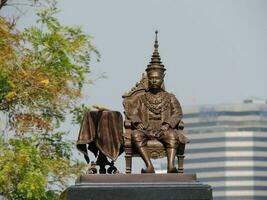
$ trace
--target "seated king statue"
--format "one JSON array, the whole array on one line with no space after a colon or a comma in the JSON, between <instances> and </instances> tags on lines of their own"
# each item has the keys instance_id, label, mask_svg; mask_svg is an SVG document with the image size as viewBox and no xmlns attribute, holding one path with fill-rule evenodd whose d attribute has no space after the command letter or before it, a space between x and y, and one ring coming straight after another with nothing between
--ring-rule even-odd
<instances>
[{"instance_id":1,"label":"seated king statue","mask_svg":"<svg viewBox=\"0 0 267 200\"><path fill-rule=\"evenodd\" d=\"M142 169L141 173L155 173L155 171L149 155L146 148L148 140L155 139L162 143L166 150L167 158L167 173L177 173L178 171L174 163L177 148L180 143L185 144L189 142L187 138L182 133L178 128L180 122L183 116L181 107L179 102L175 96L164 89L164 83L165 69L161 61L158 50L157 30L156 32L156 37L154 47L154 51L151 60L146 69L148 82L148 87L144 94L141 95L136 98L132 105L131 111L128 116L134 130L132 132L131 137L132 143L136 148L146 165L146 169Z\"/></svg>"}]
</instances>

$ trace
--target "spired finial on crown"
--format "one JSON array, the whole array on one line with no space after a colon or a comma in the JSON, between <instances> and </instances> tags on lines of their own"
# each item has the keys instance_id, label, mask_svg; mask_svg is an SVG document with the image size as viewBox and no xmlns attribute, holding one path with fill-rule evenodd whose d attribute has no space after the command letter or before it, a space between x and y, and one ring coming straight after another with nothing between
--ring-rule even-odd
<instances>
[{"instance_id":1,"label":"spired finial on crown","mask_svg":"<svg viewBox=\"0 0 267 200\"><path fill-rule=\"evenodd\" d=\"M157 51L158 49L158 37L157 39L158 30L156 30L155 33L155 40L154 47Z\"/></svg>"},{"instance_id":2,"label":"spired finial on crown","mask_svg":"<svg viewBox=\"0 0 267 200\"><path fill-rule=\"evenodd\" d=\"M158 29L157 31L156 29L155 34L154 51L152 55L150 63L147 65L147 69L145 70L148 72L152 70L157 70L162 72L163 74L166 69L165 69L163 64L162 64L160 56L158 50L159 45L158 44Z\"/></svg>"}]
</instances>

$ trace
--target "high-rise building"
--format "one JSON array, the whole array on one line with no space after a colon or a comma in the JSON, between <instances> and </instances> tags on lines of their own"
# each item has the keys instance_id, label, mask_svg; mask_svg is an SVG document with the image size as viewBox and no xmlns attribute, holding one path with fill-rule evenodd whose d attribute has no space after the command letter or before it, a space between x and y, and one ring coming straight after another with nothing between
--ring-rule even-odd
<instances>
[{"instance_id":1,"label":"high-rise building","mask_svg":"<svg viewBox=\"0 0 267 200\"><path fill-rule=\"evenodd\" d=\"M267 102L261 102L250 100L246 100L241 104L236 104L190 107L184 108L185 135L192 141L186 147L186 156L184 168L186 173L196 173L199 181L209 184L213 187L213 195L215 200L233 200L237 199L248 200L260 200L267 199ZM166 169L166 163L157 163L158 170Z\"/></svg>"}]
</instances>

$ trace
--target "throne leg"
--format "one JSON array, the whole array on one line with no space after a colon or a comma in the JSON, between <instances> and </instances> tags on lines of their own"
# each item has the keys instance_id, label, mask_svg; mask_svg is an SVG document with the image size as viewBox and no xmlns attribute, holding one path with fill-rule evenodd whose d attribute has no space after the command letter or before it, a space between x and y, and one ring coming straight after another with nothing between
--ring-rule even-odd
<instances>
[{"instance_id":1,"label":"throne leg","mask_svg":"<svg viewBox=\"0 0 267 200\"><path fill-rule=\"evenodd\" d=\"M131 174L132 162L132 149L128 147L126 147L125 150L125 154L126 168L126 172L124 173L128 174Z\"/></svg>"},{"instance_id":2,"label":"throne leg","mask_svg":"<svg viewBox=\"0 0 267 200\"><path fill-rule=\"evenodd\" d=\"M184 161L184 157L186 156L182 155L177 155L178 163L178 173L183 173L184 167L183 169Z\"/></svg>"}]
</instances>

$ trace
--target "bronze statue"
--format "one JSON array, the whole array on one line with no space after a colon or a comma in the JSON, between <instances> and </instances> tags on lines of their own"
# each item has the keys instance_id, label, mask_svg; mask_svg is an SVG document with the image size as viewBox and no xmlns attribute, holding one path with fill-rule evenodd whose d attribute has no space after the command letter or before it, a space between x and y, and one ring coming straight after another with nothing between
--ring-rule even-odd
<instances>
[{"instance_id":1,"label":"bronze statue","mask_svg":"<svg viewBox=\"0 0 267 200\"><path fill-rule=\"evenodd\" d=\"M164 75L165 70L164 66L161 62L158 50L157 30L156 32L156 37L154 47L154 51L150 62L146 69L148 82L147 90L141 95L134 100L131 107L126 114L131 124L133 130L131 136L132 143L137 148L138 152L146 164L146 169L142 169L142 173L154 173L155 171L146 148L148 140L155 139L161 142L166 150L168 164L167 171L169 173L176 173L178 172L174 164L174 161L178 145L188 143L188 139L177 128L183 116L181 107L179 102L174 95L164 90Z\"/></svg>"}]
</instances>

